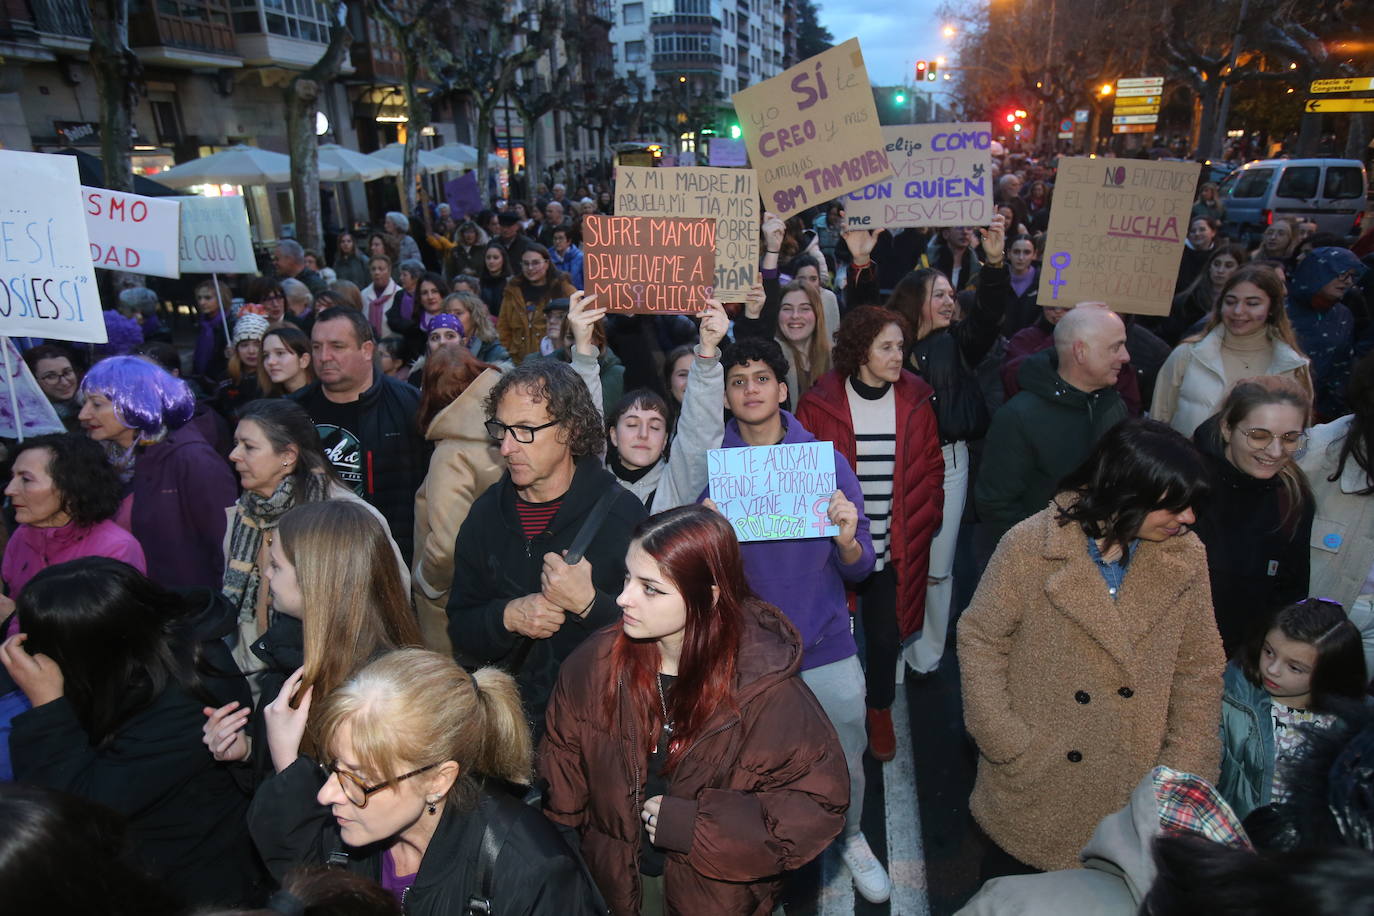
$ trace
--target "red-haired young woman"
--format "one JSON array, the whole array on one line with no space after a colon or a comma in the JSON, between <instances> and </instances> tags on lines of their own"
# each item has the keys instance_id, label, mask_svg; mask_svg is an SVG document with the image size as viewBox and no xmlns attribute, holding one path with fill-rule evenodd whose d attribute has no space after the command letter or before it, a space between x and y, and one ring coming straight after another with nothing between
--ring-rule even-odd
<instances>
[{"instance_id":1,"label":"red-haired young woman","mask_svg":"<svg viewBox=\"0 0 1374 916\"><path fill-rule=\"evenodd\" d=\"M735 534L721 515L692 504L653 516L640 524L628 549L626 585L618 600L624 620L593 635L565 661L546 715L547 730L539 758L540 775L547 780L546 813L556 822L578 829L585 858L613 913L670 912L726 914L770 913L781 888L781 874L813 859L841 832L850 782L841 747L823 711L797 675L802 653L798 634L781 613L749 592Z\"/></svg>"}]
</instances>

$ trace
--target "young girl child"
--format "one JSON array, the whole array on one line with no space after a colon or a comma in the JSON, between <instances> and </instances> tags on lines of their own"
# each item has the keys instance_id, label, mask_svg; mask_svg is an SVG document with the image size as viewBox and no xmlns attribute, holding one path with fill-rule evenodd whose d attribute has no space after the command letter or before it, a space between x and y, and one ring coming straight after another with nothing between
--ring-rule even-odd
<instances>
[{"instance_id":1,"label":"young girl child","mask_svg":"<svg viewBox=\"0 0 1374 916\"><path fill-rule=\"evenodd\" d=\"M1226 668L1222 712L1223 755L1218 789L1242 819L1257 807L1286 799L1285 768L1288 761L1298 755L1305 741L1301 724L1324 725L1333 721L1332 702L1341 698L1357 700L1363 695L1367 679L1359 632L1349 621L1341 605L1328 599L1308 598L1278 610L1267 627L1257 629L1245 651Z\"/></svg>"}]
</instances>

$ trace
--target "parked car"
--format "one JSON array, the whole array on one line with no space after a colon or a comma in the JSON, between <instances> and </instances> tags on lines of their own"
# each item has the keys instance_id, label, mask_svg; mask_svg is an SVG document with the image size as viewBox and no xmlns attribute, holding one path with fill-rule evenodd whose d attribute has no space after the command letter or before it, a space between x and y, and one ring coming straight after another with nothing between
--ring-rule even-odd
<instances>
[{"instance_id":1,"label":"parked car","mask_svg":"<svg viewBox=\"0 0 1374 916\"><path fill-rule=\"evenodd\" d=\"M1259 234L1276 219L1310 220L1316 223L1319 231L1346 237L1358 237L1366 205L1367 179L1365 168L1359 160L1312 158L1308 159L1270 159L1253 161L1232 172L1221 181L1220 188L1227 209L1225 231L1232 238L1250 238Z\"/></svg>"}]
</instances>

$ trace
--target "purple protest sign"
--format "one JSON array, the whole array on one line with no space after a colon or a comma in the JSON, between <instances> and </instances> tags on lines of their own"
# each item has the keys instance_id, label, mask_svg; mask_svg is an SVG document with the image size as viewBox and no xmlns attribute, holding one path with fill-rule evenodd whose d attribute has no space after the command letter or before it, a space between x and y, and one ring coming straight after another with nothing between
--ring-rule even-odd
<instances>
[{"instance_id":1,"label":"purple protest sign","mask_svg":"<svg viewBox=\"0 0 1374 916\"><path fill-rule=\"evenodd\" d=\"M475 172L469 172L447 183L444 188L447 202L450 206L454 220L461 220L480 211L482 207Z\"/></svg>"}]
</instances>

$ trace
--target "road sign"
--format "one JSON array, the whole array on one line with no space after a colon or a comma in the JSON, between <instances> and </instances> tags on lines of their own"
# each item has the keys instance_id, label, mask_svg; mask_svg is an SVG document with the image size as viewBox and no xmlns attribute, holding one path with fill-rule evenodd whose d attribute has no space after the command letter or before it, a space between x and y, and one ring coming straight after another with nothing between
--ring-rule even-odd
<instances>
[{"instance_id":1,"label":"road sign","mask_svg":"<svg viewBox=\"0 0 1374 916\"><path fill-rule=\"evenodd\" d=\"M1087 109L1075 109L1073 119L1075 123L1087 124L1090 119L1090 111Z\"/></svg>"},{"instance_id":2,"label":"road sign","mask_svg":"<svg viewBox=\"0 0 1374 916\"><path fill-rule=\"evenodd\" d=\"M1120 98L1135 97L1158 98L1162 93L1162 87L1158 86L1147 87L1129 88L1118 90L1115 95Z\"/></svg>"},{"instance_id":3,"label":"road sign","mask_svg":"<svg viewBox=\"0 0 1374 916\"><path fill-rule=\"evenodd\" d=\"M1361 77L1359 78L1347 78L1318 80L1311 83L1309 92L1318 93L1350 92L1374 90L1374 77Z\"/></svg>"},{"instance_id":4,"label":"road sign","mask_svg":"<svg viewBox=\"0 0 1374 916\"><path fill-rule=\"evenodd\" d=\"M1144 124L1151 124L1156 123L1158 119L1156 115L1150 114L1144 114L1140 115L1117 115L1112 118L1113 125Z\"/></svg>"},{"instance_id":5,"label":"road sign","mask_svg":"<svg viewBox=\"0 0 1374 916\"><path fill-rule=\"evenodd\" d=\"M1059 125L1059 133L1069 132L1071 134L1074 128L1074 123L1072 119L1063 119Z\"/></svg>"},{"instance_id":6,"label":"road sign","mask_svg":"<svg viewBox=\"0 0 1374 916\"><path fill-rule=\"evenodd\" d=\"M1157 115L1159 112L1159 106L1145 106L1123 105L1117 105L1112 112L1116 115L1135 115L1146 114Z\"/></svg>"},{"instance_id":7,"label":"road sign","mask_svg":"<svg viewBox=\"0 0 1374 916\"><path fill-rule=\"evenodd\" d=\"M1305 106L1305 112L1365 112L1374 111L1374 97L1365 99L1341 99L1309 100Z\"/></svg>"},{"instance_id":8,"label":"road sign","mask_svg":"<svg viewBox=\"0 0 1374 916\"><path fill-rule=\"evenodd\" d=\"M1071 130L1067 131L1062 131L1058 132L1058 139L1073 139L1074 135L1074 131Z\"/></svg>"},{"instance_id":9,"label":"road sign","mask_svg":"<svg viewBox=\"0 0 1374 916\"><path fill-rule=\"evenodd\" d=\"M1142 78L1128 78L1118 79L1116 85L1118 90L1125 89L1152 88L1151 87L1158 89L1163 87L1164 77L1146 77Z\"/></svg>"},{"instance_id":10,"label":"road sign","mask_svg":"<svg viewBox=\"0 0 1374 916\"><path fill-rule=\"evenodd\" d=\"M1112 125L1112 132L1115 134L1148 133L1154 132L1156 124L1123 124L1121 125Z\"/></svg>"}]
</instances>

